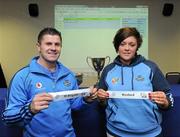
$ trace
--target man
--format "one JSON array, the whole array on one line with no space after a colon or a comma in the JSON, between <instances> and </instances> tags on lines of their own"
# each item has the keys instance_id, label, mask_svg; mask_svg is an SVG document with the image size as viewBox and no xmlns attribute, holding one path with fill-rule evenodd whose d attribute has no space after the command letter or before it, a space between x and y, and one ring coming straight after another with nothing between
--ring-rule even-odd
<instances>
[{"instance_id":1,"label":"man","mask_svg":"<svg viewBox=\"0 0 180 137\"><path fill-rule=\"evenodd\" d=\"M79 109L82 105L93 101L96 97L96 88L92 89L91 90L90 96L82 98L82 97L72 99L68 99L59 101L54 101L52 95L48 93L73 90L78 88L77 82L73 73L59 62L57 61L60 55L61 50L62 46L62 38L60 32L53 28L45 28L39 33L38 37L37 48L40 56L33 58L29 65L17 72L13 78L9 87L7 106L3 114L3 119L7 125L8 124L19 125L24 127L24 131L23 136L26 137L74 137L75 135L74 130L72 126L71 111L73 109Z\"/></svg>"}]
</instances>

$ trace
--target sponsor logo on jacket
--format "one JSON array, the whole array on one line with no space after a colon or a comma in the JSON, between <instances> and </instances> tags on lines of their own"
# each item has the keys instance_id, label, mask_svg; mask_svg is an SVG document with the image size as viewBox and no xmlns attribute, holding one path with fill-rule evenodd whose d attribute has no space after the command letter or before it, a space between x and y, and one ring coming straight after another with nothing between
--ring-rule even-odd
<instances>
[{"instance_id":1,"label":"sponsor logo on jacket","mask_svg":"<svg viewBox=\"0 0 180 137\"><path fill-rule=\"evenodd\" d=\"M38 89L42 88L42 83L41 82L37 82L36 85L37 90Z\"/></svg>"},{"instance_id":2,"label":"sponsor logo on jacket","mask_svg":"<svg viewBox=\"0 0 180 137\"><path fill-rule=\"evenodd\" d=\"M72 83L68 80L64 80L64 83L63 81L64 86L69 87L71 84Z\"/></svg>"},{"instance_id":3,"label":"sponsor logo on jacket","mask_svg":"<svg viewBox=\"0 0 180 137\"><path fill-rule=\"evenodd\" d=\"M114 84L118 83L118 82L120 78L112 78L111 82L112 80L112 84Z\"/></svg>"},{"instance_id":4,"label":"sponsor logo on jacket","mask_svg":"<svg viewBox=\"0 0 180 137\"><path fill-rule=\"evenodd\" d=\"M144 77L142 75L138 75L135 79L138 81L144 81Z\"/></svg>"}]
</instances>

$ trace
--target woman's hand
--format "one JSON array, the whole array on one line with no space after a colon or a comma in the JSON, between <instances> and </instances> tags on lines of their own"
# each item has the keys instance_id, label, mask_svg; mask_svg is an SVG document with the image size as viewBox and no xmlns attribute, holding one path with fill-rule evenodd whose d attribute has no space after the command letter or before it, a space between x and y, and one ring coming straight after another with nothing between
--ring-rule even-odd
<instances>
[{"instance_id":1,"label":"woman's hand","mask_svg":"<svg viewBox=\"0 0 180 137\"><path fill-rule=\"evenodd\" d=\"M154 91L155 92L151 92L149 95L149 98L159 105L161 108L167 108L169 106L169 102L164 92L162 91Z\"/></svg>"},{"instance_id":2,"label":"woman's hand","mask_svg":"<svg viewBox=\"0 0 180 137\"><path fill-rule=\"evenodd\" d=\"M108 97L109 99L109 94L104 90L103 89L99 89L97 94L98 98L100 101L105 101Z\"/></svg>"}]
</instances>

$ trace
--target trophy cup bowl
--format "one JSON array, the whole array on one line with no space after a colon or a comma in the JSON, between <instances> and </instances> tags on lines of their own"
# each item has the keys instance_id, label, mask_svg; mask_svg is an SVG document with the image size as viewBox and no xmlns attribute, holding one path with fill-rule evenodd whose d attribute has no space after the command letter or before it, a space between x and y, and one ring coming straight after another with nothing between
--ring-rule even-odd
<instances>
[{"instance_id":1,"label":"trophy cup bowl","mask_svg":"<svg viewBox=\"0 0 180 137\"><path fill-rule=\"evenodd\" d=\"M100 73L103 69L104 68L106 59L108 59L108 61L107 65L110 61L110 57L108 56L104 57L96 58L87 57L86 60L87 64L94 70L97 72L98 76L98 82L100 78ZM91 61L92 67L89 62L91 59Z\"/></svg>"}]
</instances>

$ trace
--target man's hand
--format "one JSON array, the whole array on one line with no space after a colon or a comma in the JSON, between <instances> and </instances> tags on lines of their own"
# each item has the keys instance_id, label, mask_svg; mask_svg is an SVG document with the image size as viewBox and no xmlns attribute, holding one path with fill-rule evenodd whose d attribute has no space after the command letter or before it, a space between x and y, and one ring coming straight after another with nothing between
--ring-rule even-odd
<instances>
[{"instance_id":1,"label":"man's hand","mask_svg":"<svg viewBox=\"0 0 180 137\"><path fill-rule=\"evenodd\" d=\"M94 101L97 97L97 88L90 87L91 92L90 90L90 96L84 97L85 102L90 103Z\"/></svg>"},{"instance_id":2,"label":"man's hand","mask_svg":"<svg viewBox=\"0 0 180 137\"><path fill-rule=\"evenodd\" d=\"M38 113L40 110L48 108L50 101L54 100L53 99L53 98L50 94L46 93L40 93L36 95L35 96L30 104L29 109L30 107L30 111L34 114Z\"/></svg>"}]
</instances>

